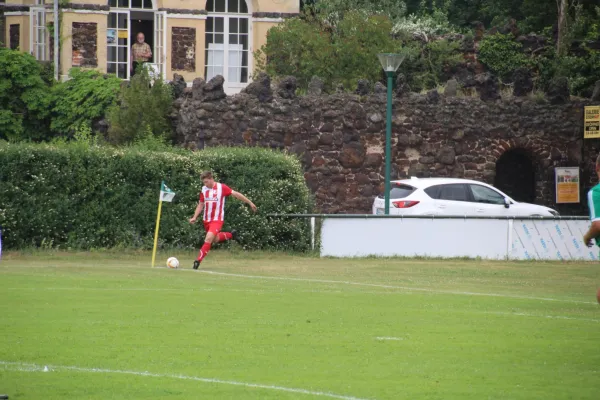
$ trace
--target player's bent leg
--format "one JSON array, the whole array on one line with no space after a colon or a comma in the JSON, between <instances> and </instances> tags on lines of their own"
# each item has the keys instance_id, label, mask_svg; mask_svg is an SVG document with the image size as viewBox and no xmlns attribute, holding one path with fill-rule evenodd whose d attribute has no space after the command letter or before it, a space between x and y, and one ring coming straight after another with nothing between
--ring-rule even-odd
<instances>
[{"instance_id":1,"label":"player's bent leg","mask_svg":"<svg viewBox=\"0 0 600 400\"><path fill-rule=\"evenodd\" d=\"M230 232L220 232L216 237L216 242L214 243L227 241L232 239L233 235L233 230L230 234Z\"/></svg>"},{"instance_id":2,"label":"player's bent leg","mask_svg":"<svg viewBox=\"0 0 600 400\"><path fill-rule=\"evenodd\" d=\"M199 264L206 256L210 250L213 243L216 237L214 233L209 231L206 235L204 244L203 245L199 252L196 262L194 264L194 269L198 268Z\"/></svg>"}]
</instances>

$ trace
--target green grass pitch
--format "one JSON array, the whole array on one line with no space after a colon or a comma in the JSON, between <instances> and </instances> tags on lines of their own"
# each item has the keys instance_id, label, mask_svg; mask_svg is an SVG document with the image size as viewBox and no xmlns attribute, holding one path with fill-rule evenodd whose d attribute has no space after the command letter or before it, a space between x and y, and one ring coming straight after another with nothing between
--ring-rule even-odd
<instances>
[{"instance_id":1,"label":"green grass pitch","mask_svg":"<svg viewBox=\"0 0 600 400\"><path fill-rule=\"evenodd\" d=\"M150 254L129 252L49 252L7 253L0 263L0 394L8 394L12 399L478 399L600 399L600 308L595 299L600 279L600 266L590 263L509 262L378 259L320 259L315 257L216 250L206 258L202 272L190 270L193 253L158 254L161 265L172 254L182 261L182 269L149 268Z\"/></svg>"}]
</instances>

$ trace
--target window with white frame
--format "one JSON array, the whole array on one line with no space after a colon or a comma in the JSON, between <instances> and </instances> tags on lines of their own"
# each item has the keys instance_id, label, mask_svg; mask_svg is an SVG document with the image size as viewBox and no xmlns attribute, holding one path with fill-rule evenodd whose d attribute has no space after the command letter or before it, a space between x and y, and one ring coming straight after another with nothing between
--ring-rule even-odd
<instances>
[{"instance_id":1,"label":"window with white frame","mask_svg":"<svg viewBox=\"0 0 600 400\"><path fill-rule=\"evenodd\" d=\"M242 86L248 82L249 74L249 32L250 14L245 0L207 0L206 7L209 14L206 22L205 77L207 81L217 75L223 75L228 86L237 85Z\"/></svg>"},{"instance_id":2,"label":"window with white frame","mask_svg":"<svg viewBox=\"0 0 600 400\"><path fill-rule=\"evenodd\" d=\"M109 3L110 7L116 8L133 9L148 9L152 10L153 8L152 0L110 0Z\"/></svg>"},{"instance_id":3,"label":"window with white frame","mask_svg":"<svg viewBox=\"0 0 600 400\"><path fill-rule=\"evenodd\" d=\"M43 7L31 7L30 12L30 30L31 52L36 59L44 61L47 60L47 42L46 38L47 34L46 23L46 12L41 1L37 0L36 4Z\"/></svg>"}]
</instances>

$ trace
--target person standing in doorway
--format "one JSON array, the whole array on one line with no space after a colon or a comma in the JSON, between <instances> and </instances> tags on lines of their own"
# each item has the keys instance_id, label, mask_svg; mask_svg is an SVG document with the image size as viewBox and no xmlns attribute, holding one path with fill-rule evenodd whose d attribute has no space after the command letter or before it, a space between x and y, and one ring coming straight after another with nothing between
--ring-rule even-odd
<instances>
[{"instance_id":1,"label":"person standing in doorway","mask_svg":"<svg viewBox=\"0 0 600 400\"><path fill-rule=\"evenodd\" d=\"M600 183L588 191L588 206L590 215L591 225L587 232L584 234L583 241L588 247L592 247L595 244L600 246ZM596 158L595 171L600 181L600 155Z\"/></svg>"},{"instance_id":2,"label":"person standing in doorway","mask_svg":"<svg viewBox=\"0 0 600 400\"><path fill-rule=\"evenodd\" d=\"M256 212L257 208L252 201L242 194L233 190L226 185L215 181L211 171L206 171L201 174L201 179L204 185L199 195L199 201L193 216L188 222L194 224L202 213L203 215L203 221L206 234L203 245L199 252L197 259L193 262L193 269L198 269L200 264L211 248L212 244L227 241L232 239L237 240L237 233L234 229L230 232L221 232L224 221L225 205L225 198L231 196L249 205L252 211Z\"/></svg>"},{"instance_id":3,"label":"person standing in doorway","mask_svg":"<svg viewBox=\"0 0 600 400\"><path fill-rule=\"evenodd\" d=\"M145 36L142 32L138 32L136 39L136 43L132 44L131 55L131 77L137 72L138 67L151 60L152 56L152 52L150 47L145 41Z\"/></svg>"}]
</instances>

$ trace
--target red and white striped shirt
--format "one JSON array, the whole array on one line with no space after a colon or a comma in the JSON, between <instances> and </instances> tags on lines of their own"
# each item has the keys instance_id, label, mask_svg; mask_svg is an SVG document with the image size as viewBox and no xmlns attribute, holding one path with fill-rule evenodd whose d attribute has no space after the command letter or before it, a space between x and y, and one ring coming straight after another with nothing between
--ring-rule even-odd
<instances>
[{"instance_id":1,"label":"red and white striped shirt","mask_svg":"<svg viewBox=\"0 0 600 400\"><path fill-rule=\"evenodd\" d=\"M232 190L226 185L219 183L215 183L212 189L205 186L203 186L199 196L200 202L204 202L204 211L203 220L207 222L219 221L224 222L224 215L225 197L232 195Z\"/></svg>"}]
</instances>

